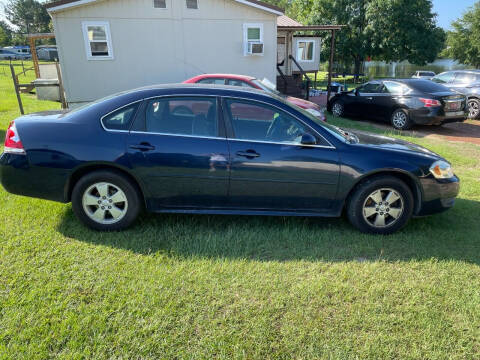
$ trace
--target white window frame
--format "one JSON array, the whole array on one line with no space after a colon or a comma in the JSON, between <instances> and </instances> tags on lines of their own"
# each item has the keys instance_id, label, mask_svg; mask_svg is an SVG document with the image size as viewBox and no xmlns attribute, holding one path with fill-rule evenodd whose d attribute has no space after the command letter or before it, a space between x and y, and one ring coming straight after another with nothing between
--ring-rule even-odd
<instances>
[{"instance_id":1,"label":"white window frame","mask_svg":"<svg viewBox=\"0 0 480 360\"><path fill-rule=\"evenodd\" d=\"M86 55L88 60L113 60L114 56L111 38L110 26L108 21L82 21L82 30L84 38ZM90 41L88 37L88 26L101 26L105 27L107 47L109 55L105 56L93 56L91 52Z\"/></svg>"},{"instance_id":2,"label":"white window frame","mask_svg":"<svg viewBox=\"0 0 480 360\"><path fill-rule=\"evenodd\" d=\"M153 9L160 10L167 10L169 6L168 5L168 0L165 0L165 8L156 8L155 5L155 0L152 0L152 3Z\"/></svg>"},{"instance_id":3,"label":"white window frame","mask_svg":"<svg viewBox=\"0 0 480 360\"><path fill-rule=\"evenodd\" d=\"M295 56L297 61L306 63L307 62L314 62L315 60L316 41L315 40L305 39L297 39L296 48L297 51L296 52ZM298 56L299 45L301 42L310 43L314 44L313 45L312 52L312 60L307 60L299 59Z\"/></svg>"},{"instance_id":4,"label":"white window frame","mask_svg":"<svg viewBox=\"0 0 480 360\"><path fill-rule=\"evenodd\" d=\"M197 8L189 8L187 5L187 0L184 0L185 2L184 1L185 5L185 9L189 11L195 11L199 10L200 6L200 0L196 0L197 2Z\"/></svg>"},{"instance_id":5,"label":"white window frame","mask_svg":"<svg viewBox=\"0 0 480 360\"><path fill-rule=\"evenodd\" d=\"M260 39L258 40L254 40L251 42L258 43L263 43L265 47L264 40L264 30L263 23L245 23L243 24L244 50L244 56L253 56L248 54L248 45L249 41L248 36L248 30L252 28L256 28L260 29Z\"/></svg>"}]
</instances>

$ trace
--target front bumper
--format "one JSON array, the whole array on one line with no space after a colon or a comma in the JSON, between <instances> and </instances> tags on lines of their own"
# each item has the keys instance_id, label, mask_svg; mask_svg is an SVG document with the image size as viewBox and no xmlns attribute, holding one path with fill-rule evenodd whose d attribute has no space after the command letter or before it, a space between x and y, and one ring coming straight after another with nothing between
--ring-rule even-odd
<instances>
[{"instance_id":1,"label":"front bumper","mask_svg":"<svg viewBox=\"0 0 480 360\"><path fill-rule=\"evenodd\" d=\"M432 176L420 180L423 190L423 196L421 206L419 210L416 214L416 216L425 216L442 212L447 210L454 206L456 197L458 196L460 188L460 182L459 178L455 176L450 179L437 180Z\"/></svg>"}]
</instances>

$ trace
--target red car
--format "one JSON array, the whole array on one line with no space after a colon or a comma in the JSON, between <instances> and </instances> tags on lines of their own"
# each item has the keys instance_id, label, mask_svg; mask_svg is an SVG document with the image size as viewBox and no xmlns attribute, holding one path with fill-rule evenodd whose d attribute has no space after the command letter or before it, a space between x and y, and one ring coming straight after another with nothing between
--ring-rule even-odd
<instances>
[{"instance_id":1,"label":"red car","mask_svg":"<svg viewBox=\"0 0 480 360\"><path fill-rule=\"evenodd\" d=\"M326 121L326 117L322 109L318 104L299 98L283 95L273 87L275 86L267 80L260 80L250 76L229 74L203 74L184 81L184 83L210 84L225 85L249 87L259 89L276 95L283 96L289 102L306 110L323 121Z\"/></svg>"}]
</instances>

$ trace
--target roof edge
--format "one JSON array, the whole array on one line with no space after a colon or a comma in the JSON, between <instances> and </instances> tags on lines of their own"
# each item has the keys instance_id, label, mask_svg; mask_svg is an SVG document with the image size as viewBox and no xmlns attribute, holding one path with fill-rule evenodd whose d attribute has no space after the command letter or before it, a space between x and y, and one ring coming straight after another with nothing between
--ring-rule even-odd
<instances>
[{"instance_id":1,"label":"roof edge","mask_svg":"<svg viewBox=\"0 0 480 360\"><path fill-rule=\"evenodd\" d=\"M81 6L90 3L98 1L99 0L57 0L44 5L48 12L50 13L69 8ZM284 14L284 9L268 3L262 1L256 0L233 0L236 2L241 3L248 6L254 7L267 12L273 13L279 16Z\"/></svg>"}]
</instances>

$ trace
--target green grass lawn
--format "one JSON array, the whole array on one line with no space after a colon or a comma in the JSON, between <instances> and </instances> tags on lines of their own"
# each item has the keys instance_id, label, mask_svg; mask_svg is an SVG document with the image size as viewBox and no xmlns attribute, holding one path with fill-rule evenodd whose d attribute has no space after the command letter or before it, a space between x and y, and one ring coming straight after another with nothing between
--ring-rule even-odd
<instances>
[{"instance_id":1,"label":"green grass lawn","mask_svg":"<svg viewBox=\"0 0 480 360\"><path fill-rule=\"evenodd\" d=\"M99 233L85 229L75 218L70 206L12 195L0 190L0 359L88 358L217 359L469 359L480 358L480 146L420 138L406 138L440 153L451 161L462 182L461 194L454 210L432 217L412 220L407 228L395 235L387 237L365 235L356 231L343 219L168 215L143 215L135 228L121 233ZM11 80L0 73L0 134L2 138L9 121L18 116ZM60 108L60 104L35 101L34 95L23 95L26 112ZM370 125L345 119L329 119L333 123L343 126L381 132ZM399 133L388 134L403 138Z\"/></svg>"}]
</instances>

